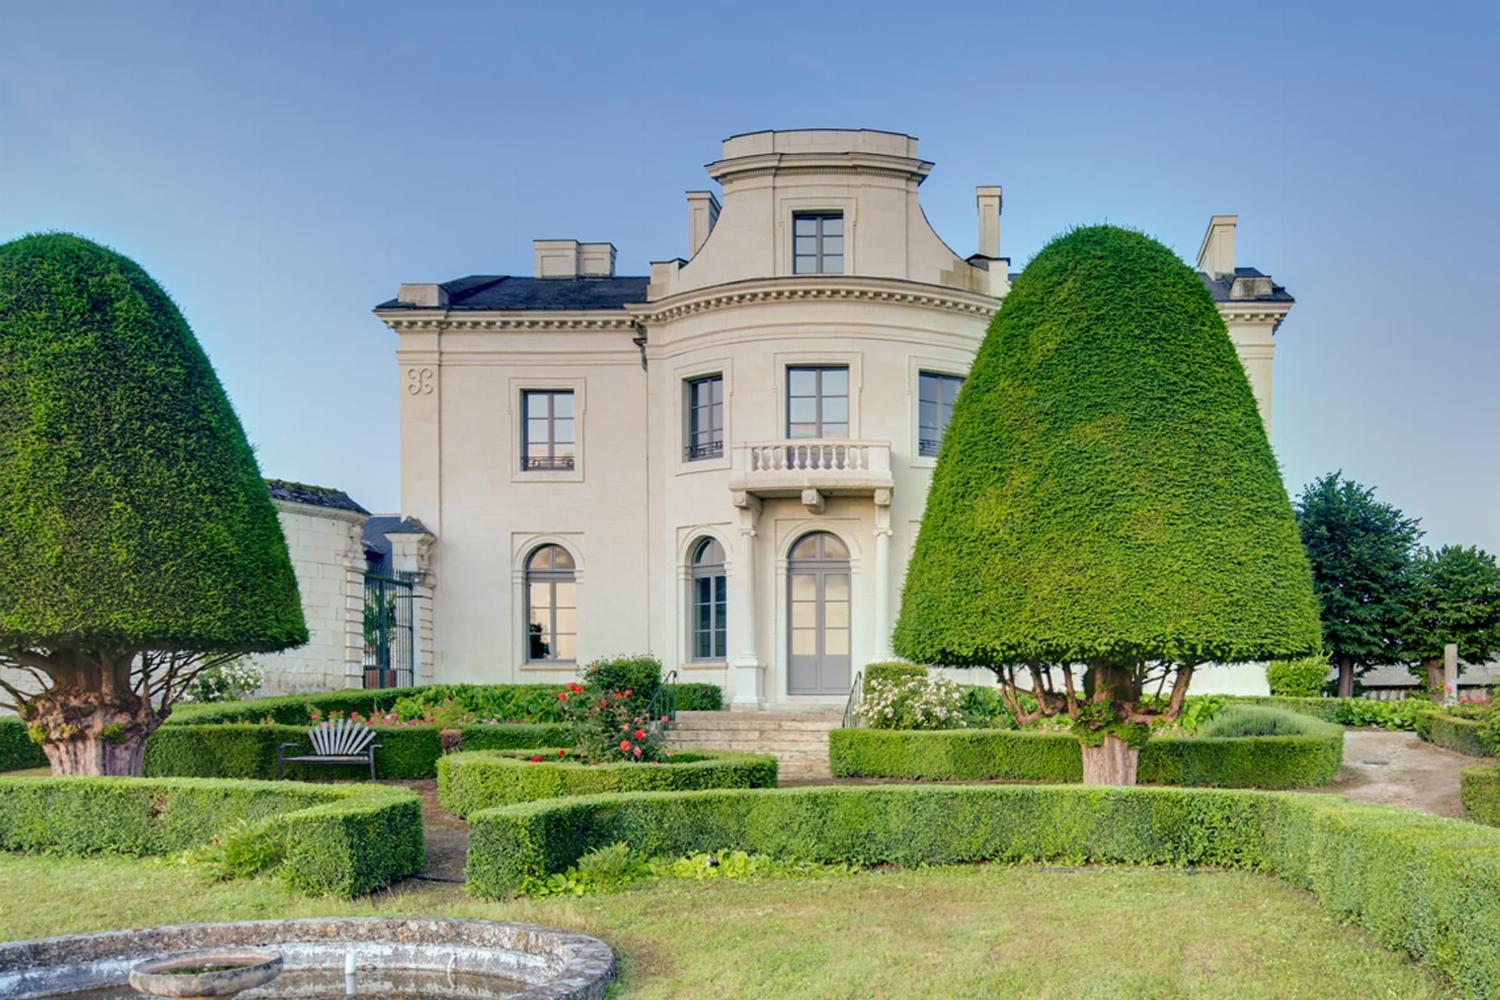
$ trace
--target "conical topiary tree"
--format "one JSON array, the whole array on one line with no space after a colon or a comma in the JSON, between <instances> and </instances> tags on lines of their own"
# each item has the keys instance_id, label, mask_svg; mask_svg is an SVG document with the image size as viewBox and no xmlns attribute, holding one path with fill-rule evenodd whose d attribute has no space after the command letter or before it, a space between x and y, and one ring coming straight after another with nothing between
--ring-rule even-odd
<instances>
[{"instance_id":1,"label":"conical topiary tree","mask_svg":"<svg viewBox=\"0 0 1500 1000\"><path fill-rule=\"evenodd\" d=\"M119 254L74 235L31 235L0 246L0 643L0 689L40 743L57 773L139 774L146 737L160 724L183 687L200 670L246 652L283 649L307 641L297 586L277 517L245 435L206 357L172 300L140 267Z\"/></svg>"},{"instance_id":2,"label":"conical topiary tree","mask_svg":"<svg viewBox=\"0 0 1500 1000\"><path fill-rule=\"evenodd\" d=\"M1028 265L997 312L959 397L942 446L908 574L894 640L897 653L915 662L993 668L1010 707L1022 720L1066 712L1085 744L1085 781L1133 784L1137 753L1153 717L1176 717L1196 665L1303 655L1319 647L1318 609L1296 524L1248 383L1216 308L1198 277L1164 246L1143 235L1107 225L1076 230L1054 240ZM1020 696L1029 689L1039 707L1028 713ZM1153 697L1173 677L1169 698Z\"/></svg>"}]
</instances>

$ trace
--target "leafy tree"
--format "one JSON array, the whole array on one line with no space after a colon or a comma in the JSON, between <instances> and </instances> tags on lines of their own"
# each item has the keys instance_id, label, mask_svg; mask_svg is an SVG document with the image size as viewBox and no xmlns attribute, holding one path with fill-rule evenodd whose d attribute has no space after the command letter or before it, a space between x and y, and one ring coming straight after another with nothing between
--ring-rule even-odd
<instances>
[{"instance_id":1,"label":"leafy tree","mask_svg":"<svg viewBox=\"0 0 1500 1000\"><path fill-rule=\"evenodd\" d=\"M1177 717L1197 665L1303 655L1318 647L1317 608L1291 509L1245 374L1212 300L1195 274L1164 246L1138 233L1102 226L1076 230L1053 241L1026 267L992 322L959 398L937 462L894 636L897 653L915 662L992 668L1011 711L1023 722L1066 712L1085 746L1085 781L1133 784L1138 751L1153 719Z\"/></svg>"},{"instance_id":2,"label":"leafy tree","mask_svg":"<svg viewBox=\"0 0 1500 1000\"><path fill-rule=\"evenodd\" d=\"M1460 674L1465 663L1483 663L1500 649L1500 570L1494 556L1478 548L1449 545L1435 551L1424 548L1412 562L1409 587L1398 629L1398 642L1401 658L1412 661L1411 672L1425 677L1429 693L1434 699L1442 696L1443 647L1450 642L1458 645Z\"/></svg>"},{"instance_id":3,"label":"leafy tree","mask_svg":"<svg viewBox=\"0 0 1500 1000\"><path fill-rule=\"evenodd\" d=\"M1418 520L1407 518L1398 508L1375 499L1373 490L1345 478L1338 470L1308 484L1294 505L1320 604L1324 647L1338 671L1338 695L1352 697L1355 677L1380 664L1399 662L1397 631L1403 613L1413 549L1422 534Z\"/></svg>"},{"instance_id":4,"label":"leafy tree","mask_svg":"<svg viewBox=\"0 0 1500 1000\"><path fill-rule=\"evenodd\" d=\"M251 652L278 650L307 641L298 591L279 523L249 445L207 358L171 299L141 268L123 256L77 236L45 233L0 245L0 539L0 658L2 703L22 716L58 774L139 774L146 739L199 672Z\"/></svg>"}]
</instances>

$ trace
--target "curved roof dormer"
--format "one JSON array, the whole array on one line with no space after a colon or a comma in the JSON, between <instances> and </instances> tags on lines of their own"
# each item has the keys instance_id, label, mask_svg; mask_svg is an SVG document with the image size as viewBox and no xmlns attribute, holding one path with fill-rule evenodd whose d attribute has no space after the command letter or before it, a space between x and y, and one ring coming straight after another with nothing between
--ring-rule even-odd
<instances>
[{"instance_id":1,"label":"curved roof dormer","mask_svg":"<svg viewBox=\"0 0 1500 1000\"><path fill-rule=\"evenodd\" d=\"M731 137L723 143L723 158L705 166L709 176L722 185L722 204L701 192L689 192L695 252L691 260L653 264L650 297L653 301L675 294L739 281L783 278L811 281L847 276L905 280L991 294L992 280L987 268L960 257L932 230L919 203L918 188L934 164L919 157L917 138L899 133L871 130L817 129L755 132ZM798 218L803 233L829 231L833 236L798 240Z\"/></svg>"}]
</instances>

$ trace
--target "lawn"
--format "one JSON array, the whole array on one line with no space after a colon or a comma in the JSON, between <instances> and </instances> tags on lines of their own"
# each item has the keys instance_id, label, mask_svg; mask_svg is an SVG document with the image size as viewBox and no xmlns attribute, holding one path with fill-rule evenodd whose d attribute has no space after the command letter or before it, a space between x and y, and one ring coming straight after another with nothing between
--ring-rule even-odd
<instances>
[{"instance_id":1,"label":"lawn","mask_svg":"<svg viewBox=\"0 0 1500 1000\"><path fill-rule=\"evenodd\" d=\"M194 872L164 860L0 856L0 940L164 923L342 914L410 914L516 920L557 926L597 935L614 946L622 964L622 980L612 996L621 998L868 997L1190 998L1435 998L1455 995L1418 967L1325 915L1310 895L1273 879L1244 872L1197 873L1123 868L1074 871L983 865L752 882L655 881L618 894L487 903L468 899L457 885L410 880L393 891L361 901L299 899L266 879L205 886Z\"/></svg>"}]
</instances>

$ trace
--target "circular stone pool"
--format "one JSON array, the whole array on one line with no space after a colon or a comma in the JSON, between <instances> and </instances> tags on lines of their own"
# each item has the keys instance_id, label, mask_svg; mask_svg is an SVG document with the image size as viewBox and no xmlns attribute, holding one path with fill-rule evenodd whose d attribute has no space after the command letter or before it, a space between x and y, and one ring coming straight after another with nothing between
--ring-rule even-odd
<instances>
[{"instance_id":1,"label":"circular stone pool","mask_svg":"<svg viewBox=\"0 0 1500 1000\"><path fill-rule=\"evenodd\" d=\"M0 996L13 1000L52 998L75 1000L143 1000L128 984L130 969L143 962L189 951L251 949L279 952L284 956L284 972L268 985L236 994L237 1000L269 1000L355 997L359 1000L594 1000L601 997L616 971L612 949L595 938L537 926L500 922L455 920L342 918L172 926L0 944Z\"/></svg>"}]
</instances>

